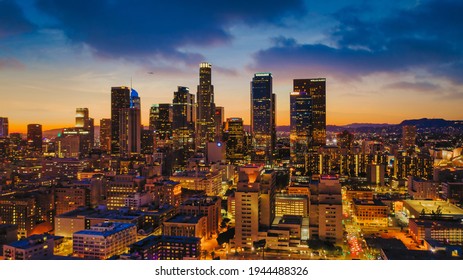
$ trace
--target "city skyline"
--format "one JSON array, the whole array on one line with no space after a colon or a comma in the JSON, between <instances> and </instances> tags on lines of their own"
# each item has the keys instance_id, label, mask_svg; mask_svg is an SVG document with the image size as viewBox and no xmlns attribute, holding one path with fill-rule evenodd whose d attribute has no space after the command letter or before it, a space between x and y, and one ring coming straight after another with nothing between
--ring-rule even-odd
<instances>
[{"instance_id":1,"label":"city skyline","mask_svg":"<svg viewBox=\"0 0 463 280\"><path fill-rule=\"evenodd\" d=\"M75 108L89 108L90 115L97 121L110 117L110 87L133 85L143 99L141 114L142 123L147 126L151 104L170 103L177 86L189 87L196 96L197 76L197 65L205 60L212 64L215 105L225 107L225 118L242 117L245 124L250 124L249 83L256 72L272 72L274 90L277 100L277 126L290 125L290 95L293 79L326 78L326 106L327 124L341 125L355 122L398 123L404 119L429 118L462 119L458 104L462 97L461 64L462 58L459 14L463 9L463 4L456 1L400 1L393 3L359 3L352 1L334 1L329 5L304 1L281 1L252 2L236 1L231 5L214 5L207 1L201 5L189 3L141 1L135 6L126 1L104 2L97 5L89 1L83 1L76 8L71 4L53 0L0 2L1 17L5 19L0 25L0 69L3 92L0 107L1 116L9 118L10 132L26 132L27 124L36 123L42 124L45 130L72 126ZM190 21L171 22L177 16L186 16ZM124 17L124 24L114 23L113 17ZM126 5L131 7L131 13L126 14ZM199 17L194 14L206 14L210 17Z\"/></svg>"}]
</instances>

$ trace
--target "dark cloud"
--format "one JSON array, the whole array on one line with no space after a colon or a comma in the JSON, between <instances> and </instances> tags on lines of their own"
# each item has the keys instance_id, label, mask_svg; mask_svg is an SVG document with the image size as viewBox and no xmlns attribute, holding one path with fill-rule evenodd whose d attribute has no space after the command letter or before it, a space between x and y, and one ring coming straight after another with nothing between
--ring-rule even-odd
<instances>
[{"instance_id":1,"label":"dark cloud","mask_svg":"<svg viewBox=\"0 0 463 280\"><path fill-rule=\"evenodd\" d=\"M38 0L38 8L57 19L59 23L57 27L61 29L72 41L87 44L95 49L99 55L111 57L137 58L147 55L159 55L164 58L197 61L197 55L184 53L181 49L190 45L199 46L211 46L226 43L232 39L227 29L236 23L251 24L282 24L282 18L292 13L298 14L302 13L304 5L302 0L281 1L277 0L263 0L247 1L243 0L225 1L200 0L196 1L170 0L171 1L140 0L136 1L126 0L115 1L111 0L101 1L88 0L72 1L50 0Z\"/></svg>"},{"instance_id":2,"label":"dark cloud","mask_svg":"<svg viewBox=\"0 0 463 280\"><path fill-rule=\"evenodd\" d=\"M457 83L463 83L463 22L460 18L463 13L463 2L446 0L425 1L414 7L396 11L386 16L376 17L372 14L361 14L370 12L356 7L345 8L333 15L339 24L328 36L331 45L317 44L301 44L290 38L277 38L273 40L274 45L270 48L255 53L255 64L251 67L256 68L295 67L324 74L335 74L357 78L363 75L378 72L394 72L398 73L418 69L424 70L430 74L450 79Z\"/></svg>"},{"instance_id":3,"label":"dark cloud","mask_svg":"<svg viewBox=\"0 0 463 280\"><path fill-rule=\"evenodd\" d=\"M396 89L417 90L423 92L429 92L427 91L435 92L442 89L441 88L440 86L433 83L427 82L397 82L395 83L388 84L383 87L383 88L388 89Z\"/></svg>"},{"instance_id":4,"label":"dark cloud","mask_svg":"<svg viewBox=\"0 0 463 280\"><path fill-rule=\"evenodd\" d=\"M32 31L35 27L24 15L21 9L14 0L0 0L0 38Z\"/></svg>"}]
</instances>

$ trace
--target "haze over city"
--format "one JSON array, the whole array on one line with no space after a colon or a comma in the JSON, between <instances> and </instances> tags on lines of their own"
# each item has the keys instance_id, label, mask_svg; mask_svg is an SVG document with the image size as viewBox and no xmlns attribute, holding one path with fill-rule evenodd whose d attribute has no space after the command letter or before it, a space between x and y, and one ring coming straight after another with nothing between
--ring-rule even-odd
<instances>
[{"instance_id":1,"label":"haze over city","mask_svg":"<svg viewBox=\"0 0 463 280\"><path fill-rule=\"evenodd\" d=\"M0 1L0 66L2 89L1 114L9 117L11 132L25 132L27 123L41 123L45 129L66 127L72 124L76 107L88 107L91 115L96 120L110 116L110 87L132 84L142 98L142 123L147 125L149 107L155 103L172 102L172 95L178 86L186 86L195 94L198 81L197 67L200 62L207 61L213 65L212 82L215 87L215 104L225 107L225 117L241 117L249 124L249 110L250 82L255 72L271 72L274 78L274 91L277 97L277 125L289 125L289 94L292 90L293 78L327 78L327 123L341 125L355 122L398 123L405 119L426 117L431 118L461 119L460 101L463 96L462 85L461 15L463 3L456 1L394 1L393 6L390 2L376 1L332 1L328 4L311 1L235 1L231 4L208 1L195 2L175 1L164 2L152 1L99 1L64 2L53 0L6 1Z\"/></svg>"}]
</instances>

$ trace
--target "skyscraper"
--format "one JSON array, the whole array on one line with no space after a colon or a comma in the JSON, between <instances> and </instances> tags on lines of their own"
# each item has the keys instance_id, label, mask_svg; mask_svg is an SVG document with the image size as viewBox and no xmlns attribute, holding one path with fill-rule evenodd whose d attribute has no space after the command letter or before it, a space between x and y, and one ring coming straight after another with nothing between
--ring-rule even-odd
<instances>
[{"instance_id":1,"label":"skyscraper","mask_svg":"<svg viewBox=\"0 0 463 280\"><path fill-rule=\"evenodd\" d=\"M276 104L276 96L272 92L272 77L271 73L256 73L251 83L251 132L253 140L253 144L252 161L261 163L270 164L273 158L273 152L275 148L276 140L276 118L275 114Z\"/></svg>"},{"instance_id":2,"label":"skyscraper","mask_svg":"<svg viewBox=\"0 0 463 280\"><path fill-rule=\"evenodd\" d=\"M173 113L172 104L162 103L164 104L155 104L151 106L150 113L150 122L149 126L151 131L153 131L154 135L154 142L156 148L170 146L172 139L172 131Z\"/></svg>"},{"instance_id":3,"label":"skyscraper","mask_svg":"<svg viewBox=\"0 0 463 280\"><path fill-rule=\"evenodd\" d=\"M304 92L308 93L311 99L311 119L312 129L311 136L312 146L324 146L326 143L326 79L322 78L315 79L297 79L293 80L293 92Z\"/></svg>"},{"instance_id":4,"label":"skyscraper","mask_svg":"<svg viewBox=\"0 0 463 280\"><path fill-rule=\"evenodd\" d=\"M199 84L197 88L197 99L198 104L197 113L197 144L199 149L205 149L207 142L213 142L215 135L215 125L214 116L215 112L214 93L214 88L211 82L212 65L206 62L200 63L199 80Z\"/></svg>"},{"instance_id":5,"label":"skyscraper","mask_svg":"<svg viewBox=\"0 0 463 280\"><path fill-rule=\"evenodd\" d=\"M29 150L35 152L42 152L42 125L38 124L29 124L27 127L27 138Z\"/></svg>"},{"instance_id":6,"label":"skyscraper","mask_svg":"<svg viewBox=\"0 0 463 280\"><path fill-rule=\"evenodd\" d=\"M123 108L120 110L119 123L119 135L120 155L125 157L130 156L134 154L139 154L141 150L141 109L140 98L137 91L132 88L130 94L130 108Z\"/></svg>"},{"instance_id":7,"label":"skyscraper","mask_svg":"<svg viewBox=\"0 0 463 280\"><path fill-rule=\"evenodd\" d=\"M63 136L75 136L75 135L79 136L79 151L80 155L88 155L94 146L94 119L89 117L89 112L88 108L76 108L75 123L75 128L65 128L63 131Z\"/></svg>"},{"instance_id":8,"label":"skyscraper","mask_svg":"<svg viewBox=\"0 0 463 280\"><path fill-rule=\"evenodd\" d=\"M306 157L308 150L311 131L311 99L309 93L301 91L303 92L292 92L290 96L290 154L292 167L298 172L305 174L307 170L305 170Z\"/></svg>"},{"instance_id":9,"label":"skyscraper","mask_svg":"<svg viewBox=\"0 0 463 280\"><path fill-rule=\"evenodd\" d=\"M224 116L224 107L217 107L216 106L214 115L215 127L215 140L217 141L221 141L222 139L223 134Z\"/></svg>"},{"instance_id":10,"label":"skyscraper","mask_svg":"<svg viewBox=\"0 0 463 280\"><path fill-rule=\"evenodd\" d=\"M111 150L111 119L101 119L100 122L100 149L104 151L110 152Z\"/></svg>"},{"instance_id":11,"label":"skyscraper","mask_svg":"<svg viewBox=\"0 0 463 280\"><path fill-rule=\"evenodd\" d=\"M232 163L239 161L243 161L245 157L246 151L245 152L246 145L244 137L243 121L242 118L227 118L227 121L225 125L224 132L224 140L226 143L226 155L227 159Z\"/></svg>"},{"instance_id":12,"label":"skyscraper","mask_svg":"<svg viewBox=\"0 0 463 280\"><path fill-rule=\"evenodd\" d=\"M297 79L293 80L293 92L304 92L308 93L311 99L310 122L310 134L305 168L307 175L317 174L321 174L319 149L326 145L326 79L322 78L318 78L314 79Z\"/></svg>"},{"instance_id":13,"label":"skyscraper","mask_svg":"<svg viewBox=\"0 0 463 280\"><path fill-rule=\"evenodd\" d=\"M188 87L178 86L177 92L174 92L173 107L173 123L172 121L173 137L174 163L174 167L181 168L185 166L187 159L193 155L195 151L195 120L196 120L194 95L190 93Z\"/></svg>"},{"instance_id":14,"label":"skyscraper","mask_svg":"<svg viewBox=\"0 0 463 280\"><path fill-rule=\"evenodd\" d=\"M0 117L0 137L7 137L9 133L9 129L8 118L4 117Z\"/></svg>"},{"instance_id":15,"label":"skyscraper","mask_svg":"<svg viewBox=\"0 0 463 280\"><path fill-rule=\"evenodd\" d=\"M416 132L417 134L416 126L403 126L402 129L402 145L404 149L407 149L411 147L414 147L416 139Z\"/></svg>"},{"instance_id":16,"label":"skyscraper","mask_svg":"<svg viewBox=\"0 0 463 280\"><path fill-rule=\"evenodd\" d=\"M88 128L89 117L89 113L88 108L76 108L75 123L75 127L78 128Z\"/></svg>"},{"instance_id":17,"label":"skyscraper","mask_svg":"<svg viewBox=\"0 0 463 280\"><path fill-rule=\"evenodd\" d=\"M111 90L111 154L116 155L120 155L120 121L122 109L126 109L130 108L130 88L122 86L123 87L112 87Z\"/></svg>"}]
</instances>

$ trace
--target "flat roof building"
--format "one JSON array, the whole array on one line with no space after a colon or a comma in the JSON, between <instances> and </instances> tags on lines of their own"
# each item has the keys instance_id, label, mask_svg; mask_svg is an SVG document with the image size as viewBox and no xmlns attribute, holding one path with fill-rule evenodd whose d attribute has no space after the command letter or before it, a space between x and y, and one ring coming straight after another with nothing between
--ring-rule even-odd
<instances>
[{"instance_id":1,"label":"flat roof building","mask_svg":"<svg viewBox=\"0 0 463 280\"><path fill-rule=\"evenodd\" d=\"M91 227L89 230L84 230L73 233L73 254L77 257L87 259L107 259L114 256L122 254L128 251L128 246L136 242L137 230L136 225L125 223L102 223Z\"/></svg>"}]
</instances>

